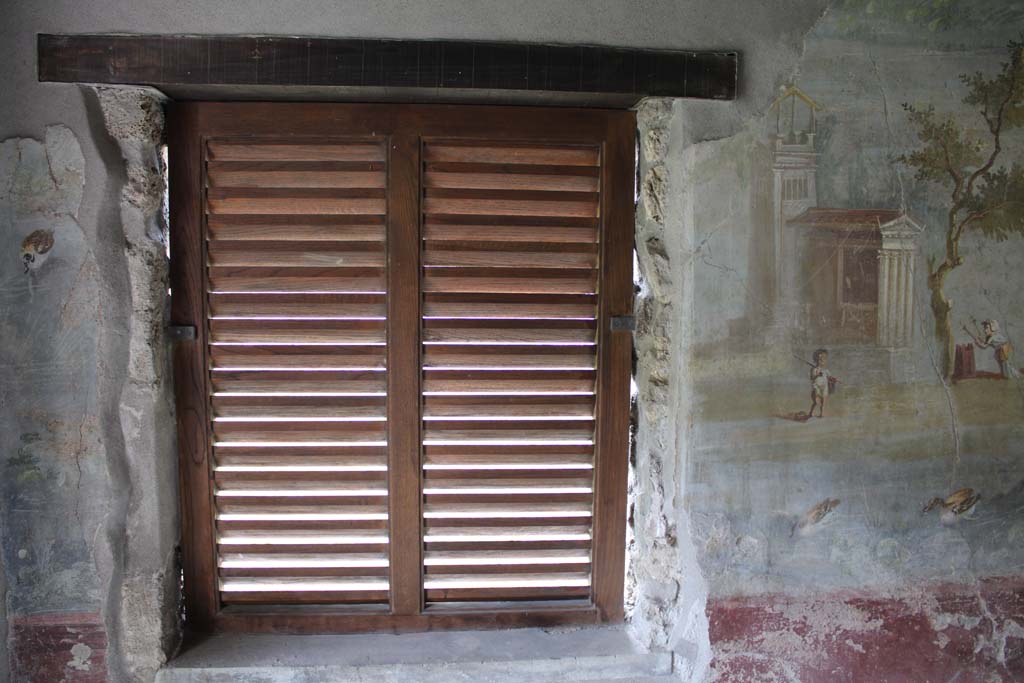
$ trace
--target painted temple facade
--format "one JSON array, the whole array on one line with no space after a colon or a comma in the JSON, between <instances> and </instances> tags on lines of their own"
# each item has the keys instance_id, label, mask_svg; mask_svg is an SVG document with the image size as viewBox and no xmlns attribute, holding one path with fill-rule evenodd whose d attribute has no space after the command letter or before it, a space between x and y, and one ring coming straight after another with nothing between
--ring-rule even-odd
<instances>
[{"instance_id":1,"label":"painted temple facade","mask_svg":"<svg viewBox=\"0 0 1024 683\"><path fill-rule=\"evenodd\" d=\"M820 207L817 184L818 153L816 146L819 104L795 86L786 86L770 107L775 129L769 135L768 152L760 154L761 170L754 175L752 208L770 234L771 262L761 261L771 274L761 282L773 292L768 338L787 339L797 347L805 345L849 346L863 352L875 349L896 352L912 345L915 327L915 279L918 244L923 228L902 209L866 207ZM889 354L867 354L865 360L884 366L896 366ZM881 367L881 375L893 374Z\"/></svg>"}]
</instances>

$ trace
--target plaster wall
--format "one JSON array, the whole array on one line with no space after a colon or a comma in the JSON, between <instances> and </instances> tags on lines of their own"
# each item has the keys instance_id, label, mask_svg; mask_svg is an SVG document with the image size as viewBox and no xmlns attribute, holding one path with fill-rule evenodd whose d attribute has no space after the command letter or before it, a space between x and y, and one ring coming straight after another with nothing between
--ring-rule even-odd
<instances>
[{"instance_id":1,"label":"plaster wall","mask_svg":"<svg viewBox=\"0 0 1024 683\"><path fill-rule=\"evenodd\" d=\"M899 39L853 39L838 28L844 16L832 13L810 35L793 81L822 104L817 139L819 205L844 208L892 208L906 211L924 225L918 242L912 341L904 348L889 351L909 367L897 380L881 379L868 356L878 346L874 339L837 344L829 365L846 384L835 398L833 420L794 422L809 390L801 360L808 348L826 345L798 325L773 345L770 330L744 319L772 308L771 293L750 286L763 266L750 249L751 235L766 229L748 207L755 173L775 120L771 114L751 121L747 129L727 139L699 146L715 148L687 177L704 199L696 209L694 350L689 359L697 397L690 495L693 514L702 521L708 569L731 570L712 572L712 590L726 594L805 588L808 557L750 541L732 549L719 548L721 528L707 516L714 507L744 516L768 542L790 531L802 511L792 498L817 486L843 484L861 519L838 535L846 539L870 529L893 531L897 516L908 530L918 525L910 515L937 491L954 483L990 486L990 505L1001 509L993 529L1011 530L1017 522L1014 488L1019 477L1019 385L1014 381L943 383L934 365L937 351L925 280L928 259L942 252L948 190L916 179L914 171L896 160L920 144L900 104L933 105L976 134L980 129L978 113L961 101L967 93L959 73L995 73L1008 56L998 36L982 38L954 30L945 40L975 40L975 46L939 47L939 37L906 29ZM1019 333L1022 310L1018 291L1019 234L1000 242L973 233L965 239L965 262L947 284L957 312L957 343L970 339L959 327L971 317L998 319L1009 338ZM833 572L817 567L815 586L850 588L913 576L945 578L960 556L948 557L948 538L929 551L917 546L895 572L859 557ZM984 574L1015 566L999 553L967 553L962 558ZM1012 129L1003 139L1002 165L1019 163L1024 146L1020 132ZM978 352L978 370L995 371L988 352ZM1010 546L993 540L992 549Z\"/></svg>"},{"instance_id":2,"label":"plaster wall","mask_svg":"<svg viewBox=\"0 0 1024 683\"><path fill-rule=\"evenodd\" d=\"M749 199L776 89L792 80L826 104L818 179L823 203L905 207L927 225L941 210L941 196L893 170L890 158L914 142L897 109L906 100L959 105L956 72L996 68L1014 24L1012 9L990 0L923 33L890 12L872 14L861 2L790 1L777 3L699 2L315 2L296 5L128 2L76 3L8 1L0 34L1 91L14 95L0 99L0 228L5 256L0 262L0 420L0 563L11 656L0 650L0 681L10 660L18 681L149 681L175 639L173 428L162 327L166 271L161 179L159 96L144 90L96 89L35 82L36 32L242 33L517 40L675 48L737 48L743 57L741 97L735 102L649 101L639 108L641 193L637 222L637 435L631 478L630 600L632 627L645 643L677 651L680 676L693 680L826 680L834 669L884 676L900 656L879 643L926 623L930 630L921 644L939 674L976 666L1002 677L1018 648L1020 539L1019 397L964 387L948 391L934 377L923 317L915 350L897 357L915 382L863 381L833 422L776 424L777 412L805 407L806 375L776 334L765 327L763 226ZM975 244L972 267L950 282L966 308L1017 321L1019 240L996 250ZM921 524L920 504L959 485L972 486L985 496L973 524ZM45 262L25 273L19 246L34 230L51 230L55 243ZM874 376L872 352L836 353L837 374ZM817 502L841 500L810 533L795 535L795 526ZM779 663L796 650L804 669ZM932 230L922 239L922 251L936 246Z\"/></svg>"},{"instance_id":3,"label":"plaster wall","mask_svg":"<svg viewBox=\"0 0 1024 683\"><path fill-rule=\"evenodd\" d=\"M686 322L692 313L692 269L685 249L692 231L692 196L685 192L686 171L692 164L692 149L685 144L685 121L679 101L647 100L638 112L640 199L638 203L636 246L639 282L634 308L637 320L635 339L636 371L636 436L630 483L630 517L628 600L634 632L651 648L671 649L681 654L685 674L699 678L711 659L704 613L706 587L697 563L696 549L690 541L689 523L682 506L686 471L684 465L688 447L691 399L685 363L692 336Z\"/></svg>"},{"instance_id":4,"label":"plaster wall","mask_svg":"<svg viewBox=\"0 0 1024 683\"><path fill-rule=\"evenodd\" d=\"M3 566L2 554L0 554L0 683L6 683L9 679L9 664L7 610L6 606L7 584L6 572Z\"/></svg>"},{"instance_id":5,"label":"plaster wall","mask_svg":"<svg viewBox=\"0 0 1024 683\"><path fill-rule=\"evenodd\" d=\"M823 2L808 1L751 9L743 3L651 2L446 2L424 3L310 2L301 7L252 2L163 4L152 2L6 2L0 45L4 98L0 99L0 135L9 150L32 150L32 158L16 156L4 181L26 177L55 195L44 202L29 202L32 192L2 197L6 254L2 268L5 357L3 453L4 483L2 555L10 589L6 594L16 677L39 680L148 680L172 645L176 615L172 590L174 530L173 421L167 399L166 350L160 337L165 271L159 201L158 113L151 95L35 82L35 35L40 32L247 33L514 40L677 48L735 48L744 52L746 88L736 103L693 103L693 137L717 136L737 128L799 56L801 26L809 26L822 11ZM55 242L46 263L24 274L18 247L36 229L52 230ZM72 178L73 202L66 197L68 181L47 160L57 131L64 147L73 148L80 173ZM672 620L661 619L658 626L640 626L655 642L665 642ZM697 592L684 609L697 624L706 624ZM53 641L49 634L69 627L79 634L72 641ZM675 593L690 595L690 582L675 581ZM667 509L669 525L679 516L678 500ZM678 461L668 452L662 456L671 470ZM35 666L46 647L46 666ZM754 12L759 20L736 22ZM698 576L690 551L694 587Z\"/></svg>"},{"instance_id":6,"label":"plaster wall","mask_svg":"<svg viewBox=\"0 0 1024 683\"><path fill-rule=\"evenodd\" d=\"M950 4L938 24L908 18L911 12L939 5L894 2L868 13L862 3L837 3L805 37L805 51L790 80L819 106L815 134L817 206L848 210L888 209L905 212L924 229L916 238L910 339L902 345L879 345L870 321L830 318L815 291L835 262L798 263L800 245L823 236L793 222L785 225L784 239L795 247L783 256L802 280L780 302L769 286L775 261L754 249L772 229L770 217L757 212L758 178L770 177L777 115L769 110L734 136L697 146L716 150L691 170L686 182L703 198L694 214L692 352L687 357L693 426L686 457L685 502L702 573L707 583L714 679L726 681L1017 680L1024 666L1021 604L1021 492L1024 485L1021 379L1000 377L991 349L974 348L978 374L950 380L942 376L926 277L930 258L943 258L950 187L919 178L900 158L923 145L903 104L932 107L989 150L984 124L959 74L995 75L1010 57L1005 44L1020 26L1014 6ZM954 341L969 345L971 320L997 319L1012 345L1021 331L1020 268L1024 242L1018 232L998 241L975 231L963 237L963 261L944 286L954 306ZM841 381L822 417L808 417L811 391L806 360L821 346L829 350L828 368ZM998 164L1010 169L1024 158L1024 136L1013 128L1004 134ZM981 498L957 514L942 506L949 494L966 489ZM779 314L794 304L812 312L804 317ZM784 131L791 100L781 110ZM1009 201L1024 201L1018 188Z\"/></svg>"}]
</instances>

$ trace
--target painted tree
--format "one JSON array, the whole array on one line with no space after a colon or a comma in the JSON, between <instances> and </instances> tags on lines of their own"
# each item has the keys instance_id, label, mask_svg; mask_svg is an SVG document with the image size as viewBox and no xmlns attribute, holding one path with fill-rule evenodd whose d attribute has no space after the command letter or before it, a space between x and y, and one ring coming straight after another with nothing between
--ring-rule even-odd
<instances>
[{"instance_id":1,"label":"painted tree","mask_svg":"<svg viewBox=\"0 0 1024 683\"><path fill-rule=\"evenodd\" d=\"M1015 234L1024 234L1024 167L1015 161L1007 166L1002 158L1004 137L1010 129L1024 126L1024 41L1011 41L1008 46L1009 60L994 77L988 77L980 72L960 76L968 91L962 102L978 111L983 121L977 131L965 126L950 114L941 114L932 106L922 108L903 104L920 144L917 149L900 157L901 162L915 169L917 180L938 184L949 191L945 227L945 252L929 258L928 284L936 334L941 350L941 367L947 379L953 373L954 343L952 317L953 302L947 297L944 289L948 275L964 263L960 245L966 234L977 233L999 242Z\"/></svg>"}]
</instances>

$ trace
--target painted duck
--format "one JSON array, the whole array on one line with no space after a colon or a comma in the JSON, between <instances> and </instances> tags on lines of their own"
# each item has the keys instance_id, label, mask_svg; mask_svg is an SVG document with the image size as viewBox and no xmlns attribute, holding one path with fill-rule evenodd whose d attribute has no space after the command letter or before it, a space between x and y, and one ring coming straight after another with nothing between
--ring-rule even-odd
<instances>
[{"instance_id":1,"label":"painted duck","mask_svg":"<svg viewBox=\"0 0 1024 683\"><path fill-rule=\"evenodd\" d=\"M21 257L26 274L35 269L39 268L48 256L54 244L54 233L50 230L36 230L27 236L23 241L21 245Z\"/></svg>"},{"instance_id":2,"label":"painted duck","mask_svg":"<svg viewBox=\"0 0 1024 683\"><path fill-rule=\"evenodd\" d=\"M926 514L937 508L941 508L940 519L944 522L952 522L961 516L970 513L980 499L980 495L970 487L957 490L944 499L940 497L936 497L929 501L923 509L922 514Z\"/></svg>"},{"instance_id":3,"label":"painted duck","mask_svg":"<svg viewBox=\"0 0 1024 683\"><path fill-rule=\"evenodd\" d=\"M791 532L791 537L798 533L801 535L805 535L809 533L829 515L841 502L839 499L826 498L807 511L793 526Z\"/></svg>"}]
</instances>

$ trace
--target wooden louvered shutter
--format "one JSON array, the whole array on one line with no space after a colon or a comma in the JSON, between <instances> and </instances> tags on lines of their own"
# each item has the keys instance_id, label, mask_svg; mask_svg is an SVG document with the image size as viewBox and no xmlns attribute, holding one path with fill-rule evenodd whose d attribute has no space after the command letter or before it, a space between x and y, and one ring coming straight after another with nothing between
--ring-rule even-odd
<instances>
[{"instance_id":1,"label":"wooden louvered shutter","mask_svg":"<svg viewBox=\"0 0 1024 683\"><path fill-rule=\"evenodd\" d=\"M448 601L587 598L590 593L598 295L600 203L600 147L512 145L486 142L429 142L423 147L423 293L425 590L427 603Z\"/></svg>"},{"instance_id":2,"label":"wooden louvered shutter","mask_svg":"<svg viewBox=\"0 0 1024 683\"><path fill-rule=\"evenodd\" d=\"M175 350L187 619L194 629L333 631L569 623L622 618L630 334L611 331L612 318L630 311L634 119L628 112L365 105L199 104L175 105L171 113L172 323L195 326L195 341L179 343Z\"/></svg>"},{"instance_id":3,"label":"wooden louvered shutter","mask_svg":"<svg viewBox=\"0 0 1024 683\"><path fill-rule=\"evenodd\" d=\"M206 178L208 321L217 563L221 603L371 603L388 601L386 440L385 295L386 148L384 141L364 139L303 144L212 141L207 144Z\"/></svg>"}]
</instances>

